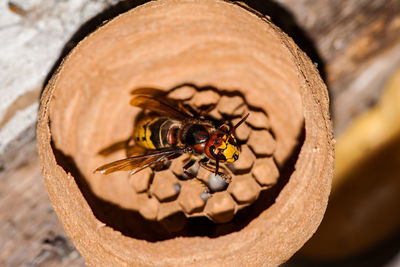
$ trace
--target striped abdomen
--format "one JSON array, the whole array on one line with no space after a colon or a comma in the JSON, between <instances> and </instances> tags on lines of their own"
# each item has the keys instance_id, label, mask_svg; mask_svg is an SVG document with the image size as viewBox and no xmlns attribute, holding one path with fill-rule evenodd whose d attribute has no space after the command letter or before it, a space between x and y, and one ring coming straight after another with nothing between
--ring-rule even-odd
<instances>
[{"instance_id":1,"label":"striped abdomen","mask_svg":"<svg viewBox=\"0 0 400 267\"><path fill-rule=\"evenodd\" d=\"M177 121L162 117L157 118L145 118L138 121L136 125L133 133L133 137L136 144L147 149L158 149L168 147L175 145L175 139L173 135L175 131L173 130L179 127Z\"/></svg>"}]
</instances>

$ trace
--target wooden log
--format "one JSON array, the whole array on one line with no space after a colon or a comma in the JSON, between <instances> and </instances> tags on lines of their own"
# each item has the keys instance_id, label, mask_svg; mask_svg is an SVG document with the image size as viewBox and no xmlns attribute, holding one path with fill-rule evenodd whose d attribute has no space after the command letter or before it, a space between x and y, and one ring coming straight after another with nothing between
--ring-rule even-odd
<instances>
[{"instance_id":1,"label":"wooden log","mask_svg":"<svg viewBox=\"0 0 400 267\"><path fill-rule=\"evenodd\" d=\"M269 4L262 1L248 1L260 10L271 16L273 21L284 27L284 31L294 38L296 42L301 48L305 49L319 67L324 76L330 93L332 104L331 110L334 124L335 134L339 134L346 129L355 117L368 109L377 102L382 91L384 84L390 75L400 65L400 6L397 0L382 1L378 0L362 0L340 1L321 0L316 2L291 0L280 0L281 8L276 4Z\"/></svg>"},{"instance_id":2,"label":"wooden log","mask_svg":"<svg viewBox=\"0 0 400 267\"><path fill-rule=\"evenodd\" d=\"M30 161L26 162L19 166L17 170L3 173L0 177L0 235L2 238L0 240L0 266L6 266L84 266L84 261L64 232L52 207L45 189L44 183L41 175L38 156L35 154Z\"/></svg>"}]
</instances>

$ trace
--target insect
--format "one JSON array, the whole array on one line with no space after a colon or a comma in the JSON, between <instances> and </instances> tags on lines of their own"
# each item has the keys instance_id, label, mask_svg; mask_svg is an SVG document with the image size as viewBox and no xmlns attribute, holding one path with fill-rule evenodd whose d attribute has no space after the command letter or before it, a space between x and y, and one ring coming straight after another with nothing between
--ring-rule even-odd
<instances>
[{"instance_id":1,"label":"insect","mask_svg":"<svg viewBox=\"0 0 400 267\"><path fill-rule=\"evenodd\" d=\"M166 92L155 88L137 88L130 93L134 96L130 101L131 105L149 112L135 123L132 136L126 141L114 144L98 153L105 155L126 145L127 157L98 167L95 171L103 174L107 174L119 171L130 171L131 175L149 167L153 167L161 163L178 157L183 154L188 153L195 159L190 161L183 166L183 172L187 177L197 179L193 173L189 172L189 168L196 162L203 168L220 176L225 182L229 183L231 179L230 175L220 163L231 163L239 159L239 151L237 142L234 135L234 130L246 120L249 114L243 117L237 124L232 127L222 123L204 119L204 115L210 111L210 109L197 112L189 106L183 104L183 102L166 97Z\"/></svg>"}]
</instances>

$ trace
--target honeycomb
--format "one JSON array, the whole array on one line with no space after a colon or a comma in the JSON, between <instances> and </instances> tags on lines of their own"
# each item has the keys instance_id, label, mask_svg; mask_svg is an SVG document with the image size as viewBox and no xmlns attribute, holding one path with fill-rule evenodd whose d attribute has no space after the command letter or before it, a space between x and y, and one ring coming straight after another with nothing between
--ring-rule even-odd
<instances>
[{"instance_id":1,"label":"honeycomb","mask_svg":"<svg viewBox=\"0 0 400 267\"><path fill-rule=\"evenodd\" d=\"M211 87L198 87L187 84L173 88L168 93L166 97L180 101L198 111L208 108L209 112L205 115L206 119L217 120L232 126L248 113L251 113L247 120L236 129L235 135L240 146L239 158L235 163L223 164L232 178L229 184L225 180L195 163L187 170L195 175L198 179L191 179L185 176L182 169L185 164L194 158L186 154L172 160L163 169L153 169L149 168L129 176L129 182L140 201L138 211L145 219L163 222L166 218L173 217L173 215L183 213L185 217L206 217L216 223L225 223L231 221L237 212L241 209L252 204L257 199L261 192L276 184L280 174L274 158L276 143L267 114L259 108L250 105L243 95L221 90ZM164 225L172 231L180 231L178 225L185 226L176 219L174 223Z\"/></svg>"}]
</instances>

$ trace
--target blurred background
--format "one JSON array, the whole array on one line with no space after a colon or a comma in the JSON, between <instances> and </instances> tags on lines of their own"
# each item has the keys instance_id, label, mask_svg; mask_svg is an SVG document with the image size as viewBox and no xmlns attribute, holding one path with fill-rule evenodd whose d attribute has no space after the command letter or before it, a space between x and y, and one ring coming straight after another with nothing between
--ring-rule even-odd
<instances>
[{"instance_id":1,"label":"blurred background","mask_svg":"<svg viewBox=\"0 0 400 267\"><path fill-rule=\"evenodd\" d=\"M352 0L346 1L324 0L304 0L244 1L247 5L268 16L306 52L319 70L328 87L336 142L336 164L331 196L325 216L317 232L294 257L283 266L400 266L400 2L396 0ZM146 1L90 0L2 0L0 4L0 266L84 266L84 261L65 235L49 201L41 176L39 164L35 149L35 129L40 92L65 55L81 40L105 21Z\"/></svg>"}]
</instances>

